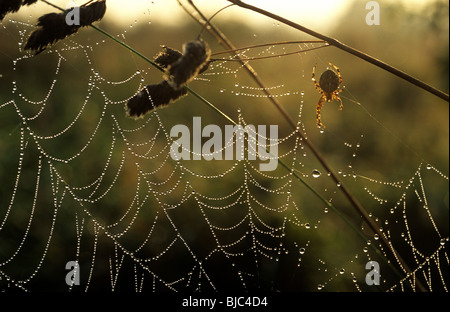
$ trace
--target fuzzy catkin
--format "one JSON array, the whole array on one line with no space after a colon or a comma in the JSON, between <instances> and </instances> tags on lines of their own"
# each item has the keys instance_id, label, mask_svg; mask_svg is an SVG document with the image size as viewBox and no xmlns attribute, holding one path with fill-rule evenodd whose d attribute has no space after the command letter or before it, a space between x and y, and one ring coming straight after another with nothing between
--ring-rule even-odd
<instances>
[{"instance_id":1,"label":"fuzzy catkin","mask_svg":"<svg viewBox=\"0 0 450 312\"><path fill-rule=\"evenodd\" d=\"M183 55L174 63L167 68L164 78L174 89L178 90L182 88L196 77L209 63L211 52L206 42L200 39L201 40L195 40L185 43L183 47Z\"/></svg>"},{"instance_id":2,"label":"fuzzy catkin","mask_svg":"<svg viewBox=\"0 0 450 312\"><path fill-rule=\"evenodd\" d=\"M169 103L178 99L187 94L186 89L175 90L171 87L167 81L162 81L161 83L157 84L148 85L143 89L135 96L128 100L126 107L127 114L131 117L139 118L144 116L148 112L156 108L168 105Z\"/></svg>"}]
</instances>

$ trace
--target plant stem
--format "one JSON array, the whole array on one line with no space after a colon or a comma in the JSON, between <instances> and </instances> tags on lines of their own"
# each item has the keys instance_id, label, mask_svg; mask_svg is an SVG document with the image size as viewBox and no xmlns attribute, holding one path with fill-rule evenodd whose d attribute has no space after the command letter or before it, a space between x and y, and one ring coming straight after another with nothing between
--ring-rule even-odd
<instances>
[{"instance_id":1,"label":"plant stem","mask_svg":"<svg viewBox=\"0 0 450 312\"><path fill-rule=\"evenodd\" d=\"M230 2L241 7L261 14L271 18L317 38L323 40L336 47L357 57L373 64L405 80L411 83L448 102L449 102L449 95L402 71L367 54L353 48L331 37L319 33L284 18L272 13L251 5L245 3L240 0L227 0Z\"/></svg>"},{"instance_id":2,"label":"plant stem","mask_svg":"<svg viewBox=\"0 0 450 312\"><path fill-rule=\"evenodd\" d=\"M246 62L242 60L242 64L256 82L268 96L268 98L279 111L292 128L297 130L298 135L302 138L304 144L310 149L325 170L326 170L337 185L340 185L340 189L365 222L368 224L372 231L378 235L381 241L388 250L390 250L404 272L410 275L412 271L380 229L376 223L358 201L351 193L336 174L327 163L316 147L312 144L302 132L297 129L297 126L283 107L271 95L262 82L253 68ZM269 12L260 9L235 0L227 0L237 5L257 12L276 19L281 22L289 21L288 25L293 24L299 27L297 29L304 31L305 28ZM240 56L236 53L237 49L220 30L211 23L209 23L214 35L217 37L219 42L228 49L232 50L238 60ZM209 21L196 6L192 0L187 0L190 5L194 8L204 21ZM317 35L316 37L327 42L332 45L329 41L330 38L308 30L310 34L313 33ZM416 284L420 291L427 291L418 279ZM333 209L342 217L344 216L336 209ZM184 8L180 1L177 2ZM346 217L344 219L348 224ZM358 230L356 229L357 233L360 234ZM353 225L350 226L354 229ZM195 17L193 17L200 23ZM191 16L193 15L188 12Z\"/></svg>"}]
</instances>

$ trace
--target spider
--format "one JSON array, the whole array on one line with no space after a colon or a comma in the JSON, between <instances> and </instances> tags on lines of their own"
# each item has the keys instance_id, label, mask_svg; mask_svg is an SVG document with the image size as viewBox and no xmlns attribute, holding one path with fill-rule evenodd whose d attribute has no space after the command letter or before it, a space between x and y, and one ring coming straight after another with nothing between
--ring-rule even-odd
<instances>
[{"instance_id":1,"label":"spider","mask_svg":"<svg viewBox=\"0 0 450 312\"><path fill-rule=\"evenodd\" d=\"M339 88L340 85L343 81L339 68L333 64L329 63L336 71L329 69L322 73L318 84L315 77L316 64L314 67L312 74L312 79L315 85L315 88L322 94L317 105L316 110L317 128L325 128L321 121L321 111L324 101L331 102L335 100L339 101L340 105L339 110L343 109L342 101L338 94L344 90Z\"/></svg>"}]
</instances>

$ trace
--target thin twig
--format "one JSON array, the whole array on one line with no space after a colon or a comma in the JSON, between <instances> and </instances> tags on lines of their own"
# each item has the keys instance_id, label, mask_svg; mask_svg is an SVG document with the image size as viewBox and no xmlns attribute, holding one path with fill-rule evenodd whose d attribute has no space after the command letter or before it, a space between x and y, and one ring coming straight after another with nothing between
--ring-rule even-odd
<instances>
[{"instance_id":1,"label":"thin twig","mask_svg":"<svg viewBox=\"0 0 450 312\"><path fill-rule=\"evenodd\" d=\"M297 41L299 40L295 41L282 41L278 42L261 44L244 47L238 48L233 50L229 50L216 52L211 54L211 56L216 56L218 55L231 53L239 51L251 49L264 47L278 45L276 46L283 45L300 44L323 43L327 44L327 42L322 40L303 40Z\"/></svg>"},{"instance_id":2,"label":"thin twig","mask_svg":"<svg viewBox=\"0 0 450 312\"><path fill-rule=\"evenodd\" d=\"M319 33L298 24L272 13L251 5L245 3L239 0L227 0L230 2L238 6L261 14L271 18L317 38L323 40L336 47L357 57L373 64L405 80L431 93L448 102L449 102L449 95L402 71L390 65L367 54L353 48L331 37Z\"/></svg>"},{"instance_id":3,"label":"thin twig","mask_svg":"<svg viewBox=\"0 0 450 312\"><path fill-rule=\"evenodd\" d=\"M324 45L322 46L314 47L312 48L295 51L281 54L262 56L256 57L243 57L232 59L234 58L228 59L223 59L211 58L210 61L239 61L237 62L246 61L261 60L266 59L277 58L286 56L295 55L302 53L320 49L322 48L329 47L329 45ZM242 49L237 49L240 50Z\"/></svg>"}]
</instances>

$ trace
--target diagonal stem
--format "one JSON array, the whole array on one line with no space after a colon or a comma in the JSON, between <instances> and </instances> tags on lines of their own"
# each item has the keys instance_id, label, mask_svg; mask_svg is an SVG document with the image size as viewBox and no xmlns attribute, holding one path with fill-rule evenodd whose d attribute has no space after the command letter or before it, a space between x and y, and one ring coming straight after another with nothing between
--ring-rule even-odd
<instances>
[{"instance_id":1,"label":"diagonal stem","mask_svg":"<svg viewBox=\"0 0 450 312\"><path fill-rule=\"evenodd\" d=\"M303 139L303 143L309 148L325 170L329 173L331 178L339 185L341 190L346 197L359 214L369 226L373 232L377 234L386 248L391 251L394 257L398 262L403 270L409 274L412 272L410 268L375 222L369 215L359 202L342 182L335 172L332 170L318 150L300 130L287 112L275 98L273 98L258 76L255 70L246 62L241 59L241 63L254 80L268 96L268 98L279 111L292 128L297 130L298 135ZM209 23L211 28L212 34L218 39L219 43L234 53L236 58L240 58L236 52L236 48L220 30L211 23ZM252 6L246 4L238 0L227 0L242 7L253 10L257 12L276 19L282 22L286 20L273 14ZM298 26L302 31L306 30L317 35L316 37L325 41L331 44L328 37L318 34L294 23L289 22ZM209 21L196 6L192 0L187 0L190 5L194 8L204 21ZM418 279L416 284L420 291L427 291ZM178 0L179 4L184 8L180 1ZM193 17L200 23L202 22Z\"/></svg>"},{"instance_id":2,"label":"diagonal stem","mask_svg":"<svg viewBox=\"0 0 450 312\"><path fill-rule=\"evenodd\" d=\"M405 80L431 93L448 102L449 102L449 95L398 69L367 54L353 48L331 37L319 33L284 18L262 9L245 3L240 0L227 0L230 2L241 7L261 14L276 20L319 39L323 40L336 47L357 57L373 64Z\"/></svg>"}]
</instances>

